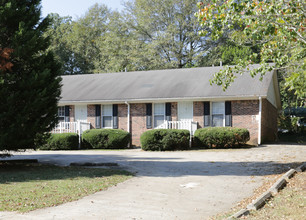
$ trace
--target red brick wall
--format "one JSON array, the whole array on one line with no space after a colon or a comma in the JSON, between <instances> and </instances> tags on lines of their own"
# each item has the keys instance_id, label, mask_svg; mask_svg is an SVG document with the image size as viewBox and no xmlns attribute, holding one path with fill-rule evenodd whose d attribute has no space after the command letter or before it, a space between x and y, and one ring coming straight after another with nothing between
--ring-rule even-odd
<instances>
[{"instance_id":1,"label":"red brick wall","mask_svg":"<svg viewBox=\"0 0 306 220\"><path fill-rule=\"evenodd\" d=\"M90 122L91 126L91 129L96 128L95 117L95 105L87 105L87 122Z\"/></svg>"},{"instance_id":2,"label":"red brick wall","mask_svg":"<svg viewBox=\"0 0 306 220\"><path fill-rule=\"evenodd\" d=\"M132 140L132 145L140 146L140 135L144 132L148 130L146 127L146 104L130 104L130 121Z\"/></svg>"},{"instance_id":3,"label":"red brick wall","mask_svg":"<svg viewBox=\"0 0 306 220\"><path fill-rule=\"evenodd\" d=\"M203 117L204 111L204 106L203 102L193 102L193 120L194 122L198 122L198 128L203 128L204 126L204 115Z\"/></svg>"},{"instance_id":4,"label":"red brick wall","mask_svg":"<svg viewBox=\"0 0 306 220\"><path fill-rule=\"evenodd\" d=\"M126 131L128 131L127 126L127 116L128 108L126 104L119 104L118 107L118 129L122 129Z\"/></svg>"},{"instance_id":5,"label":"red brick wall","mask_svg":"<svg viewBox=\"0 0 306 220\"><path fill-rule=\"evenodd\" d=\"M258 143L258 122L259 100L248 100L246 101L232 101L232 123L233 127L246 128L250 131L250 141L253 145ZM140 144L140 135L149 129L146 128L146 103L142 104L130 104L130 115L131 119L130 124L130 128L132 136L132 144L139 146ZM262 141L269 141L274 140L277 129L277 109L265 99L263 99L262 112ZM199 128L203 127L204 123L203 119L204 107L203 102L193 102L193 120L198 122ZM118 104L118 121L119 129L127 130L127 104ZM88 120L94 129L95 127L95 105L88 105L87 108ZM171 103L171 114L173 122L178 120L177 112L177 103ZM70 121L75 121L75 107L70 105Z\"/></svg>"},{"instance_id":6,"label":"red brick wall","mask_svg":"<svg viewBox=\"0 0 306 220\"><path fill-rule=\"evenodd\" d=\"M146 128L146 104L130 104L130 116L131 122L130 122L132 138L132 144L138 146L140 146L140 137L142 133L148 130L151 130ZM175 102L171 104L171 116L173 121L177 121L177 103Z\"/></svg>"},{"instance_id":7,"label":"red brick wall","mask_svg":"<svg viewBox=\"0 0 306 220\"><path fill-rule=\"evenodd\" d=\"M275 141L277 133L277 120L278 112L276 108L266 99L263 99L262 102L262 121L261 126L262 138L262 142L269 141Z\"/></svg>"},{"instance_id":8,"label":"red brick wall","mask_svg":"<svg viewBox=\"0 0 306 220\"><path fill-rule=\"evenodd\" d=\"M247 101L232 101L232 125L233 127L244 128L248 129L250 133L250 143L253 144L258 144L258 115L256 118L256 114L257 116L259 112L259 101L257 100L249 100Z\"/></svg>"}]
</instances>

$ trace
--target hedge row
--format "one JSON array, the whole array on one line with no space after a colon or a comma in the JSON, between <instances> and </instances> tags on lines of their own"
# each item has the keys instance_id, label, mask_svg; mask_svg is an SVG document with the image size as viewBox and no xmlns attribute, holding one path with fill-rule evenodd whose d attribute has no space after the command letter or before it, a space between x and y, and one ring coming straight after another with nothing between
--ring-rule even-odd
<instances>
[{"instance_id":1,"label":"hedge row","mask_svg":"<svg viewBox=\"0 0 306 220\"><path fill-rule=\"evenodd\" d=\"M141 144L141 146L143 150L157 151L176 150L184 150L189 148L189 144L190 134L188 130L166 129L155 129L144 132L141 136L140 138Z\"/></svg>"},{"instance_id":2,"label":"hedge row","mask_svg":"<svg viewBox=\"0 0 306 220\"><path fill-rule=\"evenodd\" d=\"M127 148L131 138L130 133L122 130L114 129L92 129L85 131L82 135L82 149L120 149ZM42 150L74 150L78 149L79 145L79 135L72 133L62 133L60 134L51 134L49 138L47 139L45 144L43 144L38 148Z\"/></svg>"},{"instance_id":3,"label":"hedge row","mask_svg":"<svg viewBox=\"0 0 306 220\"><path fill-rule=\"evenodd\" d=\"M130 133L127 132L119 129L92 129L85 131L82 135L82 146L86 148L101 149L120 149L127 148L129 143L130 143L131 137Z\"/></svg>"},{"instance_id":4,"label":"hedge row","mask_svg":"<svg viewBox=\"0 0 306 220\"><path fill-rule=\"evenodd\" d=\"M250 135L248 130L246 129L239 128L225 127L213 127L211 128L204 128L196 130L194 137L194 146L196 147L209 148L229 148L238 147L244 144L248 141L250 140Z\"/></svg>"},{"instance_id":5,"label":"hedge row","mask_svg":"<svg viewBox=\"0 0 306 220\"><path fill-rule=\"evenodd\" d=\"M44 150L74 150L78 149L79 143L79 138L77 134L71 133L63 133L59 134L51 134L51 135L47 140L45 144L39 147L39 149Z\"/></svg>"}]
</instances>

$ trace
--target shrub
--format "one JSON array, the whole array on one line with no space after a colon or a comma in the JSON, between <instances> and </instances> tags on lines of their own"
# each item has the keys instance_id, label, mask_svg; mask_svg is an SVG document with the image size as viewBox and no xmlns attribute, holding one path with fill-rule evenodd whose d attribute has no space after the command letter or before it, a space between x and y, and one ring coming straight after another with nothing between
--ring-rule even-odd
<instances>
[{"instance_id":1,"label":"shrub","mask_svg":"<svg viewBox=\"0 0 306 220\"><path fill-rule=\"evenodd\" d=\"M40 148L42 150L73 150L78 149L79 142L78 137L78 135L73 133L62 133L60 134L51 134L51 136L47 139L47 143L38 148Z\"/></svg>"},{"instance_id":2,"label":"shrub","mask_svg":"<svg viewBox=\"0 0 306 220\"><path fill-rule=\"evenodd\" d=\"M210 148L214 147L215 148L225 148L238 147L244 144L248 141L250 140L249 130L240 128L224 127L211 127L209 128L204 128L196 130L194 137L194 146L199 147Z\"/></svg>"},{"instance_id":3,"label":"shrub","mask_svg":"<svg viewBox=\"0 0 306 220\"><path fill-rule=\"evenodd\" d=\"M176 150L184 150L189 148L189 144L190 134L188 130L166 129L155 129L144 132L141 136L140 140L141 142L141 146L143 150L157 151Z\"/></svg>"},{"instance_id":4,"label":"shrub","mask_svg":"<svg viewBox=\"0 0 306 220\"><path fill-rule=\"evenodd\" d=\"M127 148L129 143L131 139L131 135L127 132L122 130L116 129L93 129L85 131L82 135L82 139L83 145L85 148L104 149L122 149Z\"/></svg>"}]
</instances>

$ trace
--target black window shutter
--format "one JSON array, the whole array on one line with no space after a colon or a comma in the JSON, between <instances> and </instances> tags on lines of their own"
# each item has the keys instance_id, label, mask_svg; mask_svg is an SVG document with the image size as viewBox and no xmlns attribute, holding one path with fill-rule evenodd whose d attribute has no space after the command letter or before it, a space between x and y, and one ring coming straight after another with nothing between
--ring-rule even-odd
<instances>
[{"instance_id":1,"label":"black window shutter","mask_svg":"<svg viewBox=\"0 0 306 220\"><path fill-rule=\"evenodd\" d=\"M95 118L96 128L101 128L101 105L95 105L95 116L96 116Z\"/></svg>"},{"instance_id":2,"label":"black window shutter","mask_svg":"<svg viewBox=\"0 0 306 220\"><path fill-rule=\"evenodd\" d=\"M166 119L167 121L171 121L171 103L166 103Z\"/></svg>"},{"instance_id":3,"label":"black window shutter","mask_svg":"<svg viewBox=\"0 0 306 220\"><path fill-rule=\"evenodd\" d=\"M209 127L210 125L210 102L204 102L204 127Z\"/></svg>"},{"instance_id":4,"label":"black window shutter","mask_svg":"<svg viewBox=\"0 0 306 220\"><path fill-rule=\"evenodd\" d=\"M152 103L147 103L146 106L146 125L147 129L153 128L152 127Z\"/></svg>"},{"instance_id":5,"label":"black window shutter","mask_svg":"<svg viewBox=\"0 0 306 220\"><path fill-rule=\"evenodd\" d=\"M117 104L113 104L113 127L114 129L118 129L118 105Z\"/></svg>"},{"instance_id":6,"label":"black window shutter","mask_svg":"<svg viewBox=\"0 0 306 220\"><path fill-rule=\"evenodd\" d=\"M65 122L70 122L70 110L69 112L70 108L69 106L65 106Z\"/></svg>"},{"instance_id":7,"label":"black window shutter","mask_svg":"<svg viewBox=\"0 0 306 220\"><path fill-rule=\"evenodd\" d=\"M232 116L231 107L231 103L230 101L226 101L225 104L225 126L230 126L231 128L232 124Z\"/></svg>"}]
</instances>

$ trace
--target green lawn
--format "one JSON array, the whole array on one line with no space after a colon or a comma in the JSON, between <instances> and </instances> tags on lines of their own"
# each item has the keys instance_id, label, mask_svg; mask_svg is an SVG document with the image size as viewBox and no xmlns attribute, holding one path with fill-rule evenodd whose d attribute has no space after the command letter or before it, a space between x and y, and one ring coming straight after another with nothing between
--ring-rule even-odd
<instances>
[{"instance_id":1,"label":"green lawn","mask_svg":"<svg viewBox=\"0 0 306 220\"><path fill-rule=\"evenodd\" d=\"M104 190L111 186L113 186L132 177L131 173L124 171L107 169L93 168L69 167L61 167L49 165L33 164L9 164L0 162L0 211L11 211L26 212L40 208L49 207L76 200L93 193Z\"/></svg>"}]
</instances>

